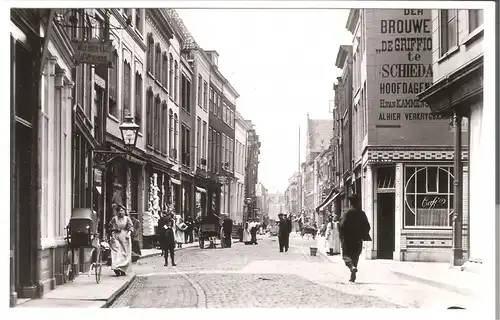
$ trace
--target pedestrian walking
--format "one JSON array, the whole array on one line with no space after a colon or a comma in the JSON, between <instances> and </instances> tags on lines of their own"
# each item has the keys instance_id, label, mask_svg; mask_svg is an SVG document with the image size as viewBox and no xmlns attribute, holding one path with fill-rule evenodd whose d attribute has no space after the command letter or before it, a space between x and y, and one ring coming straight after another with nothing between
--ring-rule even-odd
<instances>
[{"instance_id":1,"label":"pedestrian walking","mask_svg":"<svg viewBox=\"0 0 500 320\"><path fill-rule=\"evenodd\" d=\"M124 276L130 271L131 265L131 254L132 250L131 233L133 230L133 225L131 219L126 214L126 209L123 205L119 204L114 206L116 214L113 217L110 222L110 227L112 236L110 242L112 265L111 267L117 276Z\"/></svg>"},{"instance_id":2,"label":"pedestrian walking","mask_svg":"<svg viewBox=\"0 0 500 320\"><path fill-rule=\"evenodd\" d=\"M252 221L251 223L250 232L251 236L251 240L252 244L258 245L257 244L257 233L259 225L259 224L257 220L258 219L254 219L253 223Z\"/></svg>"},{"instance_id":3,"label":"pedestrian walking","mask_svg":"<svg viewBox=\"0 0 500 320\"><path fill-rule=\"evenodd\" d=\"M193 227L194 223L192 219L191 218L187 218L189 219L186 219L185 223L187 227L184 235L185 236L184 241L185 244L192 243L193 243Z\"/></svg>"},{"instance_id":4,"label":"pedestrian walking","mask_svg":"<svg viewBox=\"0 0 500 320\"><path fill-rule=\"evenodd\" d=\"M141 228L141 224L138 218L138 214L136 213L131 213L130 216L132 223L133 227L133 231L131 232L132 242L132 263L135 263L139 258L142 255L140 246L139 235L142 229Z\"/></svg>"},{"instance_id":5,"label":"pedestrian walking","mask_svg":"<svg viewBox=\"0 0 500 320\"><path fill-rule=\"evenodd\" d=\"M279 219L278 226L278 236L279 248L280 252L284 252L283 251L287 252L289 248L289 239L290 229L288 221L283 217L285 216L281 213L277 215Z\"/></svg>"},{"instance_id":6,"label":"pedestrian walking","mask_svg":"<svg viewBox=\"0 0 500 320\"><path fill-rule=\"evenodd\" d=\"M222 227L225 244L225 247L230 248L232 243L231 238L232 231L233 225L233 221L227 216L226 216L223 222L223 226Z\"/></svg>"},{"instance_id":7,"label":"pedestrian walking","mask_svg":"<svg viewBox=\"0 0 500 320\"><path fill-rule=\"evenodd\" d=\"M326 226L325 237L326 244L327 250L327 255L332 255L340 254L340 239L338 225L338 216L334 216L330 215L328 218L328 222Z\"/></svg>"},{"instance_id":8,"label":"pedestrian walking","mask_svg":"<svg viewBox=\"0 0 500 320\"><path fill-rule=\"evenodd\" d=\"M174 225L175 231L174 229L177 246L178 248L182 248L182 244L184 243L184 233L187 227L187 226L184 222L184 221L180 215L175 215Z\"/></svg>"},{"instance_id":9,"label":"pedestrian walking","mask_svg":"<svg viewBox=\"0 0 500 320\"><path fill-rule=\"evenodd\" d=\"M365 213L360 208L359 200L357 194L351 194L348 198L351 206L341 216L339 224L339 228L342 250L342 256L346 266L348 267L351 273L349 282L355 282L359 259L362 249L363 241L371 241L369 233L371 228Z\"/></svg>"},{"instance_id":10,"label":"pedestrian walking","mask_svg":"<svg viewBox=\"0 0 500 320\"><path fill-rule=\"evenodd\" d=\"M161 211L161 216L158 222L158 238L162 256L165 256L166 244L165 231L168 225L172 224L172 220L170 214L169 215L167 211Z\"/></svg>"},{"instance_id":11,"label":"pedestrian walking","mask_svg":"<svg viewBox=\"0 0 500 320\"><path fill-rule=\"evenodd\" d=\"M252 222L251 219L247 219L243 231L243 243L244 241L245 245L249 245L252 244L251 239L251 232L250 234L251 226Z\"/></svg>"},{"instance_id":12,"label":"pedestrian walking","mask_svg":"<svg viewBox=\"0 0 500 320\"><path fill-rule=\"evenodd\" d=\"M162 227L165 229L164 244L165 249L164 252L164 262L165 262L164 266L168 266L168 256L170 255L171 262L172 266L176 266L175 261L175 251L176 241L174 233L173 226L174 222L172 221L168 221L170 222Z\"/></svg>"}]
</instances>

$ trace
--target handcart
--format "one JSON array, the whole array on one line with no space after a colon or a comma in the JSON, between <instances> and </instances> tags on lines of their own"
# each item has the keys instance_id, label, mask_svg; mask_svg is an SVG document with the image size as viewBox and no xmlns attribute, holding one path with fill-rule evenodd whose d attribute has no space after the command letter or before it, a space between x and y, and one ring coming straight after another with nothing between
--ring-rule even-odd
<instances>
[{"instance_id":1,"label":"handcart","mask_svg":"<svg viewBox=\"0 0 500 320\"><path fill-rule=\"evenodd\" d=\"M107 263L102 261L103 251L109 250L109 244L100 241L99 233L97 231L97 215L94 210L83 208L85 209L75 209L72 214L69 224L66 228L67 234L65 238L68 244L68 248L71 252L70 258L68 264L63 267L63 271L68 281L72 281L74 278L76 268L74 263L75 259L75 249L80 249L91 248L91 264L87 275L90 276L93 269L95 274L96 283L100 283L102 271L102 266Z\"/></svg>"},{"instance_id":2,"label":"handcart","mask_svg":"<svg viewBox=\"0 0 500 320\"><path fill-rule=\"evenodd\" d=\"M214 215L209 215L211 216L206 216L201 219L198 234L198 240L200 248L203 249L205 248L205 241L210 241L210 248L216 248L216 239L220 239L221 233L220 231L221 229L220 221L218 217Z\"/></svg>"}]
</instances>

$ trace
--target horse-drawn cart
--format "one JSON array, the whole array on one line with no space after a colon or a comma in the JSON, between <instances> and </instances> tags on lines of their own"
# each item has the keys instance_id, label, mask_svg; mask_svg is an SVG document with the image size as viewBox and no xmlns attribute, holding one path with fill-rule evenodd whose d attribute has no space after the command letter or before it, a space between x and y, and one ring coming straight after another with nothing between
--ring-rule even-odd
<instances>
[{"instance_id":1,"label":"horse-drawn cart","mask_svg":"<svg viewBox=\"0 0 500 320\"><path fill-rule=\"evenodd\" d=\"M202 218L200 223L199 230L198 234L199 234L198 240L200 248L203 249L205 248L205 241L210 241L210 248L215 248L217 239L220 239L220 229L221 227L219 217L212 215L210 216L206 216Z\"/></svg>"}]
</instances>

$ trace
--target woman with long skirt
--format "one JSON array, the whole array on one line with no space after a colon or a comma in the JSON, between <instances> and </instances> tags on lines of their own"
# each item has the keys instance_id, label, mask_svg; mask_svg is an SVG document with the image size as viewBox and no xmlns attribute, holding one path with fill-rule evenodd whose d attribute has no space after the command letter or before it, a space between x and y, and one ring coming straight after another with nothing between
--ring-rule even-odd
<instances>
[{"instance_id":1,"label":"woman with long skirt","mask_svg":"<svg viewBox=\"0 0 500 320\"><path fill-rule=\"evenodd\" d=\"M132 221L126 214L126 208L121 204L115 206L116 215L110 220L110 227L112 231L111 244L110 242L112 265L112 269L117 276L124 276L131 270L132 249L131 232L134 230Z\"/></svg>"}]
</instances>

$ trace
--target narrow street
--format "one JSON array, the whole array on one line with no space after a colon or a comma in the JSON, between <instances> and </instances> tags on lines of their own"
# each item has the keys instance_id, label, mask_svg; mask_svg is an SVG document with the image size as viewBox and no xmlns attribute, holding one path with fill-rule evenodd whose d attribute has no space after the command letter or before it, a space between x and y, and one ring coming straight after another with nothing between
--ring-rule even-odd
<instances>
[{"instance_id":1,"label":"narrow street","mask_svg":"<svg viewBox=\"0 0 500 320\"><path fill-rule=\"evenodd\" d=\"M357 284L348 283L348 273L339 256L338 262L330 262L323 255L309 256L309 246L315 244L317 240L305 239L292 235L290 252L280 254L276 237L265 237L259 241L258 245L248 246L237 242L229 249L201 249L197 247L177 251L176 261L177 267L163 266L163 257L152 257L140 261L133 267L138 276L129 287L110 307L115 308L253 308L257 307L308 308L406 308L434 307L445 309L464 297L422 284L400 279L388 273L376 282L367 281L367 272L361 263Z\"/></svg>"}]
</instances>

